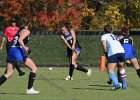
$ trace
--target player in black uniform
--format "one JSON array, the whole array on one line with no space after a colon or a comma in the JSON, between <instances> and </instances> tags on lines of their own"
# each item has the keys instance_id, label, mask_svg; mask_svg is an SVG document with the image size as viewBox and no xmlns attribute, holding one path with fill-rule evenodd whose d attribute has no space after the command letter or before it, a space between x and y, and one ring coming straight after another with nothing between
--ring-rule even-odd
<instances>
[{"instance_id":1,"label":"player in black uniform","mask_svg":"<svg viewBox=\"0 0 140 100\"><path fill-rule=\"evenodd\" d=\"M17 33L14 38L13 42L9 47L8 51L7 64L7 72L3 75L1 76L0 81L0 85L2 85L6 80L12 76L14 68L14 63L21 62L23 62L30 70L31 68L31 71L29 75L28 87L26 92L28 93L26 94L36 94L40 92L35 90L34 91L33 85L35 78L37 70L37 68L33 61L26 55L30 53L30 52L29 48L26 45L28 41L29 38L28 38L30 34L30 31L28 30L29 24L29 20L27 18L23 17L21 20L21 26L22 26Z\"/></svg>"},{"instance_id":2,"label":"player in black uniform","mask_svg":"<svg viewBox=\"0 0 140 100\"><path fill-rule=\"evenodd\" d=\"M79 55L81 50L81 46L79 44L78 39L77 41L76 36L74 30L69 27L68 24L69 23L66 23L61 25L61 30L63 34L62 33L61 38L67 47L67 55L69 59L70 64L69 73L68 77L65 78L65 80L73 80L72 76L73 74L74 69L76 69L80 71L82 71L86 73L87 73L88 76L91 77L91 69L87 69L83 67L82 66L77 64L76 61L76 60Z\"/></svg>"}]
</instances>

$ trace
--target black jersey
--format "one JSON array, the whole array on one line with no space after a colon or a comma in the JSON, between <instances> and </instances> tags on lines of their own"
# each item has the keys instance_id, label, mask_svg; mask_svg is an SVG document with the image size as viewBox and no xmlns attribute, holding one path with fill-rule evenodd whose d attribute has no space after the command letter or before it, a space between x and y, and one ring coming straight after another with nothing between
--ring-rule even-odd
<instances>
[{"instance_id":1,"label":"black jersey","mask_svg":"<svg viewBox=\"0 0 140 100\"><path fill-rule=\"evenodd\" d=\"M63 35L66 40L71 47L73 44L73 39L70 31L69 34L65 35L66 34ZM75 48L81 48L81 47L77 39L76 40Z\"/></svg>"},{"instance_id":2,"label":"black jersey","mask_svg":"<svg viewBox=\"0 0 140 100\"><path fill-rule=\"evenodd\" d=\"M20 35L19 34L24 28L25 30L25 27L21 27L17 33L16 34L13 40L12 45L13 46L20 46L19 42L18 42ZM28 43L29 39L28 35L23 41L25 45Z\"/></svg>"},{"instance_id":3,"label":"black jersey","mask_svg":"<svg viewBox=\"0 0 140 100\"><path fill-rule=\"evenodd\" d=\"M69 34L65 35L64 33L63 35L66 40L71 47L73 44L73 39L70 31ZM72 51L71 49L67 47L67 55L68 57L72 56L73 49ZM81 48L81 45L80 47L79 43L77 39L76 40L75 48Z\"/></svg>"},{"instance_id":4,"label":"black jersey","mask_svg":"<svg viewBox=\"0 0 140 100\"><path fill-rule=\"evenodd\" d=\"M121 44L131 44L132 46L132 39L129 38L131 37L124 36L123 38L119 40Z\"/></svg>"}]
</instances>

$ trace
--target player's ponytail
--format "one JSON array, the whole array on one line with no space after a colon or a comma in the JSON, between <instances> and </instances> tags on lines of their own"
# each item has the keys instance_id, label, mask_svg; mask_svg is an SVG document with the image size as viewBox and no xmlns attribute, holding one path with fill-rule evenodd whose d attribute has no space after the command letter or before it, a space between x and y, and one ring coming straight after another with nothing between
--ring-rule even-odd
<instances>
[{"instance_id":1,"label":"player's ponytail","mask_svg":"<svg viewBox=\"0 0 140 100\"><path fill-rule=\"evenodd\" d=\"M128 27L124 25L123 27L122 25L121 31L123 36L128 37L130 36L129 32L129 28Z\"/></svg>"},{"instance_id":2,"label":"player's ponytail","mask_svg":"<svg viewBox=\"0 0 140 100\"><path fill-rule=\"evenodd\" d=\"M25 17L24 17L22 18L21 19L21 25L27 26L28 25L30 21Z\"/></svg>"}]
</instances>

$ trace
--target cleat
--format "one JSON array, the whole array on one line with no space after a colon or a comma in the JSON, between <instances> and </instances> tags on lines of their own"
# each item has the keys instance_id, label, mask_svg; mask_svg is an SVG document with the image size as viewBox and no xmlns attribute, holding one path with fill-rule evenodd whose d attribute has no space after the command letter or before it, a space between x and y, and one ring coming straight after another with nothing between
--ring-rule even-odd
<instances>
[{"instance_id":1,"label":"cleat","mask_svg":"<svg viewBox=\"0 0 140 100\"><path fill-rule=\"evenodd\" d=\"M127 90L126 86L125 88L122 88L122 90Z\"/></svg>"},{"instance_id":2,"label":"cleat","mask_svg":"<svg viewBox=\"0 0 140 100\"><path fill-rule=\"evenodd\" d=\"M25 72L21 72L23 71L19 72L19 76L21 76L25 75Z\"/></svg>"},{"instance_id":3,"label":"cleat","mask_svg":"<svg viewBox=\"0 0 140 100\"><path fill-rule=\"evenodd\" d=\"M73 78L68 75L65 79L66 80L73 80Z\"/></svg>"},{"instance_id":4,"label":"cleat","mask_svg":"<svg viewBox=\"0 0 140 100\"><path fill-rule=\"evenodd\" d=\"M119 86L122 87L122 83L119 83ZM113 88L111 89L115 91L114 88L115 90L115 87L111 87ZM119 88L118 87L118 89L119 89Z\"/></svg>"},{"instance_id":5,"label":"cleat","mask_svg":"<svg viewBox=\"0 0 140 100\"><path fill-rule=\"evenodd\" d=\"M29 94L38 94L40 92L33 89L35 88L30 88L32 89L27 89L26 93Z\"/></svg>"},{"instance_id":6,"label":"cleat","mask_svg":"<svg viewBox=\"0 0 140 100\"><path fill-rule=\"evenodd\" d=\"M88 69L88 72L86 73L88 76L90 80L91 77L91 69Z\"/></svg>"},{"instance_id":7,"label":"cleat","mask_svg":"<svg viewBox=\"0 0 140 100\"><path fill-rule=\"evenodd\" d=\"M112 87L112 90L115 91L121 87L119 83L119 85L115 87Z\"/></svg>"},{"instance_id":8,"label":"cleat","mask_svg":"<svg viewBox=\"0 0 140 100\"><path fill-rule=\"evenodd\" d=\"M122 83L119 83L120 87L122 87Z\"/></svg>"}]
</instances>

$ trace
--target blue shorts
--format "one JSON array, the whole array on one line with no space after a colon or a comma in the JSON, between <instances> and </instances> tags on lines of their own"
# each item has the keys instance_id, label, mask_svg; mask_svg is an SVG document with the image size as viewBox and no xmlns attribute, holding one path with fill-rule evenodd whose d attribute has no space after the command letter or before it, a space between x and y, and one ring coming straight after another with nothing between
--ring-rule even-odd
<instances>
[{"instance_id":1,"label":"blue shorts","mask_svg":"<svg viewBox=\"0 0 140 100\"><path fill-rule=\"evenodd\" d=\"M75 48L75 51L79 51L77 52L81 51L81 48Z\"/></svg>"},{"instance_id":2,"label":"blue shorts","mask_svg":"<svg viewBox=\"0 0 140 100\"><path fill-rule=\"evenodd\" d=\"M125 62L125 58L124 53L118 53L113 55L108 57L107 59L107 63L112 63Z\"/></svg>"},{"instance_id":3,"label":"blue shorts","mask_svg":"<svg viewBox=\"0 0 140 100\"><path fill-rule=\"evenodd\" d=\"M128 44L124 44L122 45L125 51L125 59L129 59L136 58L135 51L134 52L134 47L132 45Z\"/></svg>"},{"instance_id":4,"label":"blue shorts","mask_svg":"<svg viewBox=\"0 0 140 100\"><path fill-rule=\"evenodd\" d=\"M24 62L26 60L27 56L25 50L21 47L11 47L8 49L7 62Z\"/></svg>"}]
</instances>

